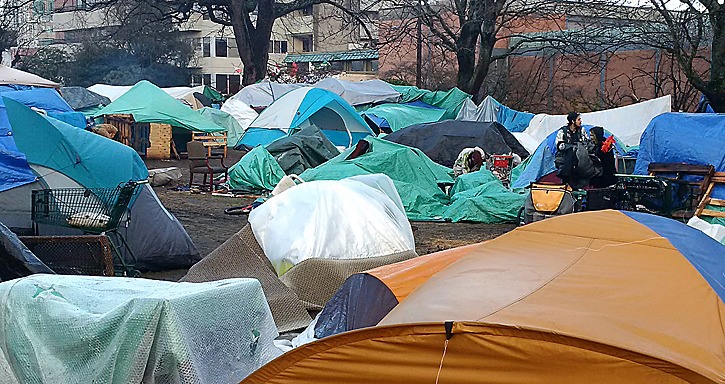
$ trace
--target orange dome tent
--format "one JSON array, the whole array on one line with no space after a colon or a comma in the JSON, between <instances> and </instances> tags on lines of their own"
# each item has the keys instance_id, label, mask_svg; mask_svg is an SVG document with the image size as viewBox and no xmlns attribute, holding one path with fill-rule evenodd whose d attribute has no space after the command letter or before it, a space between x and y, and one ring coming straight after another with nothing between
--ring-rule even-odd
<instances>
[{"instance_id":1,"label":"orange dome tent","mask_svg":"<svg viewBox=\"0 0 725 384\"><path fill-rule=\"evenodd\" d=\"M462 256L425 280L399 303L377 326L331 336L292 350L249 376L243 383L521 383L544 382L569 383L725 383L725 247L700 232L673 220L632 212L600 211L561 216L524 226L489 242L460 248Z\"/></svg>"}]
</instances>

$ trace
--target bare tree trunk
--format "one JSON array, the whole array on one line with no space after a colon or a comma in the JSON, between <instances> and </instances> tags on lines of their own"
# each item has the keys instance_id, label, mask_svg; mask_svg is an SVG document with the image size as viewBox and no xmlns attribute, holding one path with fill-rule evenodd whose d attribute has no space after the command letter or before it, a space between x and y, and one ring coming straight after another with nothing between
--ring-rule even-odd
<instances>
[{"instance_id":1,"label":"bare tree trunk","mask_svg":"<svg viewBox=\"0 0 725 384\"><path fill-rule=\"evenodd\" d=\"M272 29L275 18L273 11L273 0L263 0L258 3L258 11L255 25L253 24L249 14L245 8L245 0L231 0L229 7L230 20L237 44L239 55L243 65L243 72L242 85L249 85L265 78L267 74L267 64L269 57L268 51Z\"/></svg>"}]
</instances>

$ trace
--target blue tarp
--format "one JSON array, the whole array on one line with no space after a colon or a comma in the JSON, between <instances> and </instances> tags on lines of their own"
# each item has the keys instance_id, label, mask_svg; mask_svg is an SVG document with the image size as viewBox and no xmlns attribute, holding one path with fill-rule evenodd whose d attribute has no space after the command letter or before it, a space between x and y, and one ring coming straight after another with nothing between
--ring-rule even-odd
<instances>
[{"instance_id":1,"label":"blue tarp","mask_svg":"<svg viewBox=\"0 0 725 384\"><path fill-rule=\"evenodd\" d=\"M510 108L502 104L493 98L492 101L498 106L497 111L497 122L505 127L509 132L524 132L535 115L531 113L518 111Z\"/></svg>"},{"instance_id":2,"label":"blue tarp","mask_svg":"<svg viewBox=\"0 0 725 384\"><path fill-rule=\"evenodd\" d=\"M10 124L2 97L15 100L27 106L42 109L49 113L67 115L76 113L60 96L54 89L44 88L33 88L18 86L1 86L0 92L0 192L20 186L35 181L36 177L29 167L24 154L19 151L14 141ZM85 118L83 118L83 127L85 127Z\"/></svg>"},{"instance_id":3,"label":"blue tarp","mask_svg":"<svg viewBox=\"0 0 725 384\"><path fill-rule=\"evenodd\" d=\"M542 177L556 170L554 161L557 150L555 141L558 130L548 135L546 139L539 145L534 153L523 163L518 166L513 173L519 175L512 183L512 189L525 188ZM628 148L622 145L620 141L615 137L615 149L618 155L623 155L628 152ZM589 125L584 125L584 130L588 133L593 126ZM605 130L605 137L611 136L611 133Z\"/></svg>"},{"instance_id":4,"label":"blue tarp","mask_svg":"<svg viewBox=\"0 0 725 384\"><path fill-rule=\"evenodd\" d=\"M664 113L652 119L642 135L634 174L647 175L649 164L655 162L701 164L712 164L717 172L725 172L725 114L671 113ZM725 199L725 188L719 187L713 191L713 198Z\"/></svg>"}]
</instances>

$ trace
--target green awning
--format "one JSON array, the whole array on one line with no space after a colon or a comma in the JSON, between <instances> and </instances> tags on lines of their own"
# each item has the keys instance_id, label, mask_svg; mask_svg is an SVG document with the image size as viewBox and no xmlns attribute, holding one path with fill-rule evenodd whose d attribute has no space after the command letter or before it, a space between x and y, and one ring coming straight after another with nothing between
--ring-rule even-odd
<instances>
[{"instance_id":1,"label":"green awning","mask_svg":"<svg viewBox=\"0 0 725 384\"><path fill-rule=\"evenodd\" d=\"M287 55L284 60L285 63L291 63L295 62L300 63L313 63L322 62L343 61L366 60L376 60L380 57L378 51L373 49L366 50L361 50L338 52L306 53L298 54L292 53Z\"/></svg>"}]
</instances>

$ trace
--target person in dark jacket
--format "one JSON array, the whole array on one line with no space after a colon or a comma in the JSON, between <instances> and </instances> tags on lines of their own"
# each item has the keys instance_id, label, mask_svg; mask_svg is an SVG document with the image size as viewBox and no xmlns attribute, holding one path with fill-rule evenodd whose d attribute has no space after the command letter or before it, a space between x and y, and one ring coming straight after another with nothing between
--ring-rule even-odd
<instances>
[{"instance_id":1,"label":"person in dark jacket","mask_svg":"<svg viewBox=\"0 0 725 384\"><path fill-rule=\"evenodd\" d=\"M557 176L573 188L581 188L588 184L589 180L586 178L582 178L578 171L577 148L583 144L583 150L589 152L593 150L593 146L585 130L583 129L581 115L577 112L572 112L567 115L567 125L560 128L556 136L555 142L557 150L555 158L555 165L557 169Z\"/></svg>"},{"instance_id":2,"label":"person in dark jacket","mask_svg":"<svg viewBox=\"0 0 725 384\"><path fill-rule=\"evenodd\" d=\"M595 147L594 154L599 160L603 171L601 175L593 178L590 183L594 188L604 188L616 184L617 179L615 175L616 173L616 163L614 151L614 137L612 136L606 139L604 137L604 129L601 127L594 127L590 129L590 134Z\"/></svg>"}]
</instances>

